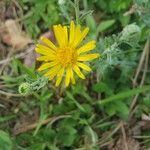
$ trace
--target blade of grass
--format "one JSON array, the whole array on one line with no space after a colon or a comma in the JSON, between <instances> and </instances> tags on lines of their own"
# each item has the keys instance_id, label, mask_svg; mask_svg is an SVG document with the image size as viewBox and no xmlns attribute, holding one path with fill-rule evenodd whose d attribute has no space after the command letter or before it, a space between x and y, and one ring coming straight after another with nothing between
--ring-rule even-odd
<instances>
[{"instance_id":1,"label":"blade of grass","mask_svg":"<svg viewBox=\"0 0 150 150\"><path fill-rule=\"evenodd\" d=\"M29 68L23 64L17 59L14 59L18 65L22 70L23 72L27 74L34 79L38 79L37 78L36 74L32 71L33 70Z\"/></svg>"},{"instance_id":2,"label":"blade of grass","mask_svg":"<svg viewBox=\"0 0 150 150\"><path fill-rule=\"evenodd\" d=\"M136 94L137 94L148 91L149 90L150 92L150 85L145 85L147 86L139 87L135 88L124 92L122 92L112 96L102 100L98 100L95 104L105 105L105 104L118 100L124 100L122 99L127 98Z\"/></svg>"},{"instance_id":3,"label":"blade of grass","mask_svg":"<svg viewBox=\"0 0 150 150\"><path fill-rule=\"evenodd\" d=\"M66 93L68 98L72 100L79 109L80 110L83 112L87 112L86 111L82 106L80 103L78 103L71 93L68 91Z\"/></svg>"},{"instance_id":4,"label":"blade of grass","mask_svg":"<svg viewBox=\"0 0 150 150\"><path fill-rule=\"evenodd\" d=\"M0 117L0 123L8 121L12 119L16 118L16 115L12 115L10 116Z\"/></svg>"}]
</instances>

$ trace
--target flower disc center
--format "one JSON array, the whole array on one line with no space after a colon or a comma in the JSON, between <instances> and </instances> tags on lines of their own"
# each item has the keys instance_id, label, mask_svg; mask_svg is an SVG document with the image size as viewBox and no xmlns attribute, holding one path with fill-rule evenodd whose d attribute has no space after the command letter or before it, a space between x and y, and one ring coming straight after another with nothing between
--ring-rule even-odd
<instances>
[{"instance_id":1,"label":"flower disc center","mask_svg":"<svg viewBox=\"0 0 150 150\"><path fill-rule=\"evenodd\" d=\"M58 49L57 56L58 60L63 67L65 67L70 66L70 67L74 65L76 63L77 59L77 54L76 50L73 49L68 47L66 47L64 48Z\"/></svg>"}]
</instances>

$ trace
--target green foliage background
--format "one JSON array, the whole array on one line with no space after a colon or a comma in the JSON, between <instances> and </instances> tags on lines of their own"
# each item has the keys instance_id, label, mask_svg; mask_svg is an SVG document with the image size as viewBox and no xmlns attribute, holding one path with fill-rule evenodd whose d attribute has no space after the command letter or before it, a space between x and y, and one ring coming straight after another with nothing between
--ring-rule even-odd
<instances>
[{"instance_id":1,"label":"green foliage background","mask_svg":"<svg viewBox=\"0 0 150 150\"><path fill-rule=\"evenodd\" d=\"M48 84L46 80L41 80L41 75L37 74L35 64L31 69L22 64L21 60L13 59L9 66L11 71L11 75L7 74L3 74L0 78L4 83L8 92L13 93L18 93L18 86L25 82L34 83L34 88L30 95L12 95L10 98L18 104L14 106L8 111L4 111L8 107L0 103L0 150L88 150L98 150L107 148L103 144L110 141L114 141L121 135L118 133L111 134L113 130L117 128L120 122L125 122L129 124L131 112L129 109L134 95L143 92L139 96L135 109L132 113L132 117L138 122L141 118L142 114L150 115L150 101L149 86L145 86L136 90L132 89L133 84L132 79L133 79L146 41L149 41L150 29L150 0L92 0L76 1L66 0L17 0L22 9L22 16L24 16L22 23L26 31L36 41L42 33L50 29L56 23L69 24L70 20L74 20L82 25L90 27L89 39L97 39L97 44L96 51L101 54L100 60L95 60L92 64L94 71L87 75L87 79L82 81L78 79L77 84L73 85L66 89L61 88L55 88L52 83ZM38 120L34 128L30 131L14 135L17 131L13 130L14 124L24 116L30 120L30 116L34 115L34 110L38 110ZM138 142L142 142L145 149L150 148L150 138L145 139L147 140L142 139ZM128 11L133 5L137 6L134 13L125 16L124 13ZM149 70L149 65L147 71L147 75L145 79L145 85L150 85ZM140 137L145 136L150 137L150 131L142 131ZM24 122L25 127L31 125Z\"/></svg>"}]
</instances>

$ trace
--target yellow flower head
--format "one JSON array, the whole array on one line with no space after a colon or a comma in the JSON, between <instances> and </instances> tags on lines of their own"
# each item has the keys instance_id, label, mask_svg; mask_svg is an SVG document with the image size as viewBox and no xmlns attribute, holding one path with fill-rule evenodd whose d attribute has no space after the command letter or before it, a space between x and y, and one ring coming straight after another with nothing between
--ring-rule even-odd
<instances>
[{"instance_id":1,"label":"yellow flower head","mask_svg":"<svg viewBox=\"0 0 150 150\"><path fill-rule=\"evenodd\" d=\"M58 44L57 46L53 44L50 40L44 37L41 37L41 40L42 44L37 44L36 47L35 51L39 53L43 56L38 57L37 60L39 61L43 61L43 63L39 68L38 70L41 71L46 70L45 76L49 78L49 80L51 80L56 77L56 86L59 86L63 78L65 78L65 85L68 86L70 82L74 84L75 82L74 73L76 73L80 78L85 79L84 75L81 71L81 69L88 71L91 71L91 68L86 64L82 62L84 62L92 60L100 56L96 53L89 54L86 53L93 49L94 49L96 45L96 43L94 40L90 41L82 46L79 47L79 45L83 40L87 34L89 30L89 28L85 28L82 32L79 25L75 26L74 22L72 20L70 24L70 29L67 28L67 26L55 25L53 27L55 36Z\"/></svg>"}]
</instances>

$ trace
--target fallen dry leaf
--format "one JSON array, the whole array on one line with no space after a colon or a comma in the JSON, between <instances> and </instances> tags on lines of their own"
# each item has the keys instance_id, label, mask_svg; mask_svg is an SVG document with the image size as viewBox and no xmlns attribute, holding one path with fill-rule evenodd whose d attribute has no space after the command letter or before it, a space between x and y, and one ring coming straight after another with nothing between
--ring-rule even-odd
<instances>
[{"instance_id":1,"label":"fallen dry leaf","mask_svg":"<svg viewBox=\"0 0 150 150\"><path fill-rule=\"evenodd\" d=\"M27 44L32 42L32 40L22 31L20 26L19 23L18 24L15 20L9 19L10 20L6 20L5 25L5 30L2 34L2 41L6 44L11 46L16 49L23 49Z\"/></svg>"},{"instance_id":2,"label":"fallen dry leaf","mask_svg":"<svg viewBox=\"0 0 150 150\"><path fill-rule=\"evenodd\" d=\"M127 137L126 145L128 146L128 150L140 150L140 145L138 141L131 137ZM113 149L114 150L125 150L125 147L124 142L125 142L123 138L121 137L120 137L115 146Z\"/></svg>"},{"instance_id":3,"label":"fallen dry leaf","mask_svg":"<svg viewBox=\"0 0 150 150\"><path fill-rule=\"evenodd\" d=\"M56 42L56 40L53 32L51 31L47 31L49 32L46 32L40 36L43 36L49 39L54 43Z\"/></svg>"},{"instance_id":4,"label":"fallen dry leaf","mask_svg":"<svg viewBox=\"0 0 150 150\"><path fill-rule=\"evenodd\" d=\"M24 59L24 64L30 67L32 66L32 65L35 61L36 57L37 57L41 56L37 53L34 52L36 51L32 51L26 55ZM49 32L46 32L39 37L43 36L49 39L53 42L55 43L56 41L54 35L52 31L47 31ZM40 41L40 38L39 39Z\"/></svg>"},{"instance_id":5,"label":"fallen dry leaf","mask_svg":"<svg viewBox=\"0 0 150 150\"><path fill-rule=\"evenodd\" d=\"M31 51L26 55L25 54L24 60L24 64L28 66L28 67L32 67L32 66L35 62L36 58L36 54L34 50L35 46L32 45L31 47L33 47L33 50Z\"/></svg>"},{"instance_id":6,"label":"fallen dry leaf","mask_svg":"<svg viewBox=\"0 0 150 150\"><path fill-rule=\"evenodd\" d=\"M32 114L22 114L22 116L20 116L20 117L16 122L13 129L12 130L13 134L15 135L23 130L27 130L26 129L28 126L29 125L38 121L39 115L39 111L36 107L34 110L33 108Z\"/></svg>"}]
</instances>

